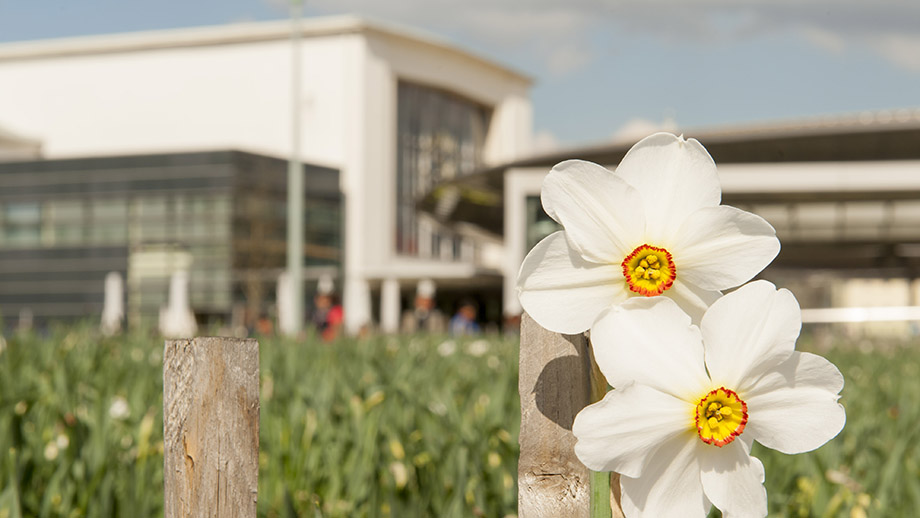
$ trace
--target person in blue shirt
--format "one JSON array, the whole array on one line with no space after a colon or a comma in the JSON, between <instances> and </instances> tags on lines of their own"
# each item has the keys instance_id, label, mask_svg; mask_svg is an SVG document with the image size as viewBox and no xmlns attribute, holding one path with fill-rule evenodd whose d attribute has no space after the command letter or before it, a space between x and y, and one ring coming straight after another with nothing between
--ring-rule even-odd
<instances>
[{"instance_id":1,"label":"person in blue shirt","mask_svg":"<svg viewBox=\"0 0 920 518\"><path fill-rule=\"evenodd\" d=\"M449 330L450 334L455 336L464 335L472 335L480 333L480 327L476 321L478 309L474 300L466 298L461 300L457 312L451 319L449 323Z\"/></svg>"}]
</instances>

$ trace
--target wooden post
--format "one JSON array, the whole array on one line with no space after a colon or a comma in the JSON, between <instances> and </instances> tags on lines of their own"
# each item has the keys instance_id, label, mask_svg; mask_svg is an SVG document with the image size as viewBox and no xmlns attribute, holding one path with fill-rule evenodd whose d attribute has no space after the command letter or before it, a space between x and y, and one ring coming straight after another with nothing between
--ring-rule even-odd
<instances>
[{"instance_id":1,"label":"wooden post","mask_svg":"<svg viewBox=\"0 0 920 518\"><path fill-rule=\"evenodd\" d=\"M190 340L168 340L164 347L164 518L256 518L259 439L259 348L257 340L214 337L201 337Z\"/></svg>"},{"instance_id":2,"label":"wooden post","mask_svg":"<svg viewBox=\"0 0 920 518\"><path fill-rule=\"evenodd\" d=\"M592 387L592 375L594 384L598 385L597 372L593 372L590 347L585 335L562 335L545 330L524 313L521 324L519 387L521 402L520 454L518 472L520 518L557 517L590 518L590 472L574 455L575 439L571 431L573 421L579 411L592 402L592 394L607 387ZM623 517L619 505L619 477L615 473L611 477L613 518Z\"/></svg>"}]
</instances>

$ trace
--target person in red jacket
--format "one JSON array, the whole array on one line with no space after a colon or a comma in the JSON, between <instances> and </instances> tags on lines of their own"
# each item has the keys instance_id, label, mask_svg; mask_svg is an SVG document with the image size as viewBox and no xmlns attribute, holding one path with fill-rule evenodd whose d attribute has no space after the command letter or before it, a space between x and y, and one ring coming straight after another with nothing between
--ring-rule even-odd
<instances>
[{"instance_id":1,"label":"person in red jacket","mask_svg":"<svg viewBox=\"0 0 920 518\"><path fill-rule=\"evenodd\" d=\"M333 283L331 278L323 277L318 284L318 289L314 299L314 310L311 319L318 333L325 342L330 342L336 339L340 334L343 324L344 318L343 307L338 301L333 291Z\"/></svg>"}]
</instances>

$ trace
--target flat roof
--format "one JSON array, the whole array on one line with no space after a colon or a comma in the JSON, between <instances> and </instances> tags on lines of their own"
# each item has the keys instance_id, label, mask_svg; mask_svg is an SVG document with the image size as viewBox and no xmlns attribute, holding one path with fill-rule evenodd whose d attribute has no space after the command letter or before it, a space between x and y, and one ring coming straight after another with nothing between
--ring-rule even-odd
<instances>
[{"instance_id":1,"label":"flat roof","mask_svg":"<svg viewBox=\"0 0 920 518\"><path fill-rule=\"evenodd\" d=\"M40 140L26 137L22 135L15 133L7 129L0 125L0 149L5 145L28 146L40 146L41 142Z\"/></svg>"},{"instance_id":2,"label":"flat roof","mask_svg":"<svg viewBox=\"0 0 920 518\"><path fill-rule=\"evenodd\" d=\"M210 150L49 159L28 159L0 162L0 202L31 201L58 197L77 198L99 195L118 195L138 191L172 191L185 189L214 190L229 188L225 180L239 173L241 178L254 178L262 189L285 192L286 174L279 176L264 175L259 172L268 170L285 172L288 161L271 156L234 149L215 149ZM312 197L337 197L341 195L338 170L303 161L302 166L307 178L305 193ZM229 169L224 166L231 166L237 169Z\"/></svg>"},{"instance_id":3,"label":"flat roof","mask_svg":"<svg viewBox=\"0 0 920 518\"><path fill-rule=\"evenodd\" d=\"M920 130L920 108L855 113L829 116L703 128L691 128L675 131L701 142L718 164L807 161L909 159L920 158L920 146L916 136ZM617 165L627 151L640 139L633 138L557 150L499 166L504 170L516 167L552 166L567 159L578 158L606 165Z\"/></svg>"},{"instance_id":4,"label":"flat roof","mask_svg":"<svg viewBox=\"0 0 920 518\"><path fill-rule=\"evenodd\" d=\"M221 25L48 39L0 43L0 62L130 52L151 50L252 43L290 39L292 30L292 20L238 23ZM455 44L428 32L391 23L352 15L303 18L300 23L301 35L305 38L314 38L348 34L364 33L399 39L449 52L529 84L533 82L531 77L483 56L461 48Z\"/></svg>"}]
</instances>

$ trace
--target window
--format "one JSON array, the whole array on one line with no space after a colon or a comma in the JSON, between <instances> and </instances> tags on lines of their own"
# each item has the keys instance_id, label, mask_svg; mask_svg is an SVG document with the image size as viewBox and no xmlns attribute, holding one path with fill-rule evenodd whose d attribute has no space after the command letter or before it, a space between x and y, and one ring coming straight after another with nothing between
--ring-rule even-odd
<instances>
[{"instance_id":1,"label":"window","mask_svg":"<svg viewBox=\"0 0 920 518\"><path fill-rule=\"evenodd\" d=\"M48 243L54 246L83 245L85 238L86 218L85 204L83 200L63 199L45 201L47 209L47 220L45 224L49 234Z\"/></svg>"},{"instance_id":2,"label":"window","mask_svg":"<svg viewBox=\"0 0 920 518\"><path fill-rule=\"evenodd\" d=\"M542 206L541 200L539 196L528 196L526 199L526 248L525 253L529 252L539 241L556 231L563 229L560 225L547 215Z\"/></svg>"},{"instance_id":3,"label":"window","mask_svg":"<svg viewBox=\"0 0 920 518\"><path fill-rule=\"evenodd\" d=\"M27 202L25 203L8 203L3 206L2 215L2 232L0 232L0 244L13 247L23 247L38 246L41 241L41 205L37 202Z\"/></svg>"},{"instance_id":4,"label":"window","mask_svg":"<svg viewBox=\"0 0 920 518\"><path fill-rule=\"evenodd\" d=\"M472 173L481 166L483 149L490 116L488 109L465 98L433 88L401 82L398 88L396 243L397 252L404 255L419 255L419 233L415 207L416 200L431 190L437 183ZM440 252L432 250L436 257Z\"/></svg>"},{"instance_id":5,"label":"window","mask_svg":"<svg viewBox=\"0 0 920 518\"><path fill-rule=\"evenodd\" d=\"M341 213L339 201L314 198L306 200L305 209L305 220L304 225L307 248L306 262L310 265L335 265L340 258L341 242Z\"/></svg>"},{"instance_id":6,"label":"window","mask_svg":"<svg viewBox=\"0 0 920 518\"><path fill-rule=\"evenodd\" d=\"M142 219L157 218L165 219L168 212L167 201L166 197L162 196L151 196L149 197L140 197L135 200L135 204L137 208L138 214Z\"/></svg>"},{"instance_id":7,"label":"window","mask_svg":"<svg viewBox=\"0 0 920 518\"><path fill-rule=\"evenodd\" d=\"M96 244L124 244L127 240L128 207L125 199L112 198L114 199L94 199L89 202L90 213L89 236L90 242Z\"/></svg>"}]
</instances>

